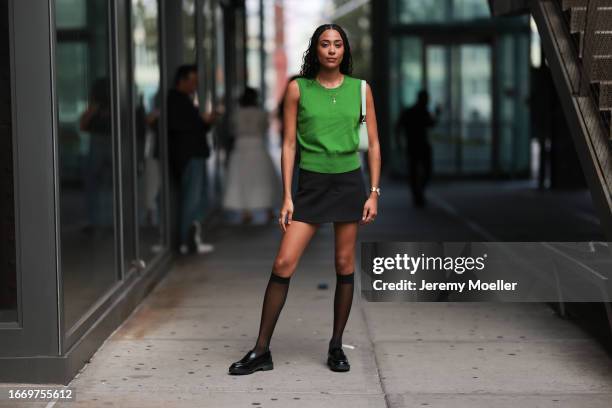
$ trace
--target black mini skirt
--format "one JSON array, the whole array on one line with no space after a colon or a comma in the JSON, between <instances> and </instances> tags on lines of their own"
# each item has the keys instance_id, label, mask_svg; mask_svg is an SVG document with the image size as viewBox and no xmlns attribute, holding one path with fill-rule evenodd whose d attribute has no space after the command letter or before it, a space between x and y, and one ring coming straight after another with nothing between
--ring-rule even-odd
<instances>
[{"instance_id":1,"label":"black mini skirt","mask_svg":"<svg viewBox=\"0 0 612 408\"><path fill-rule=\"evenodd\" d=\"M322 173L299 168L297 192L293 200L294 206L293 220L309 223L348 222L360 221L362 217L364 204L368 198L360 166L357 169L340 173Z\"/></svg>"}]
</instances>

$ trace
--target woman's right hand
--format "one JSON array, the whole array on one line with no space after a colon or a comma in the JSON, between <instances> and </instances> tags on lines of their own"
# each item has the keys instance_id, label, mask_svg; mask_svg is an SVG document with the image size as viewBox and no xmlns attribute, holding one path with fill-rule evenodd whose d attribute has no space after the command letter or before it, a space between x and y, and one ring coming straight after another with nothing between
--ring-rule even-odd
<instances>
[{"instance_id":1,"label":"woman's right hand","mask_svg":"<svg viewBox=\"0 0 612 408\"><path fill-rule=\"evenodd\" d=\"M287 224L291 224L294 209L293 202L291 198L285 198L282 206L279 220L280 227L283 232L286 232ZM284 220L287 219L287 222Z\"/></svg>"}]
</instances>

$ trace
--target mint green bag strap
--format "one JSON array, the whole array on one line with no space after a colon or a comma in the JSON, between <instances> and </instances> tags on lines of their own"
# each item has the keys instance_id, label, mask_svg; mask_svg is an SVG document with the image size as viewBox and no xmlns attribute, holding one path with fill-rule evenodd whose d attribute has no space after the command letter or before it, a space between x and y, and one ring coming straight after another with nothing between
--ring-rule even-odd
<instances>
[{"instance_id":1,"label":"mint green bag strap","mask_svg":"<svg viewBox=\"0 0 612 408\"><path fill-rule=\"evenodd\" d=\"M361 80L361 115L359 126L359 143L358 150L363 152L368 151L369 147L368 135L366 123L366 80Z\"/></svg>"},{"instance_id":2,"label":"mint green bag strap","mask_svg":"<svg viewBox=\"0 0 612 408\"><path fill-rule=\"evenodd\" d=\"M361 110L363 118L362 121L366 120L365 119L366 113L366 82L365 80L361 80Z\"/></svg>"}]
</instances>

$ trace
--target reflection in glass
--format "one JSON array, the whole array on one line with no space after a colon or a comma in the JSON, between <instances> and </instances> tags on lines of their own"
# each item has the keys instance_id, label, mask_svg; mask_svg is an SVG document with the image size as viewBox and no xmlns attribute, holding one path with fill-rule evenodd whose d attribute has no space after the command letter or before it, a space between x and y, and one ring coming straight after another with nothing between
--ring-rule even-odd
<instances>
[{"instance_id":1,"label":"reflection in glass","mask_svg":"<svg viewBox=\"0 0 612 408\"><path fill-rule=\"evenodd\" d=\"M461 104L462 156L462 172L470 174L479 173L485 173L491 170L492 148L492 130L491 126L492 114L491 71L491 48L486 45L464 45L460 47L461 69Z\"/></svg>"},{"instance_id":2,"label":"reflection in glass","mask_svg":"<svg viewBox=\"0 0 612 408\"><path fill-rule=\"evenodd\" d=\"M449 19L450 11L450 7L449 0L431 0L425 1L403 0L395 0L396 13L392 13L402 23L442 22Z\"/></svg>"},{"instance_id":3,"label":"reflection in glass","mask_svg":"<svg viewBox=\"0 0 612 408\"><path fill-rule=\"evenodd\" d=\"M498 101L499 119L499 162L501 167L505 169L510 169L513 165L512 143L515 132L513 127L514 109L514 105L511 98L507 97L503 91L502 95ZM498 41L497 57L499 62L498 65L498 88L504 90L511 90L514 86L515 70L516 68L514 64L509 63L514 57L515 38L511 35L504 35Z\"/></svg>"},{"instance_id":4,"label":"reflection in glass","mask_svg":"<svg viewBox=\"0 0 612 408\"><path fill-rule=\"evenodd\" d=\"M58 0L57 5L62 4L56 8L55 12L56 16L56 21L57 27L61 27L62 30L73 29L79 29L87 25L87 15L88 9L86 1L78 0Z\"/></svg>"},{"instance_id":5,"label":"reflection in glass","mask_svg":"<svg viewBox=\"0 0 612 408\"><path fill-rule=\"evenodd\" d=\"M430 135L434 156L434 166L436 173L455 174L459 173L470 174L490 172L492 160L491 131L492 104L491 83L491 48L487 45L433 45L427 47L427 71L431 108L440 105L442 109L437 126L432 130Z\"/></svg>"},{"instance_id":6,"label":"reflection in glass","mask_svg":"<svg viewBox=\"0 0 612 408\"><path fill-rule=\"evenodd\" d=\"M200 11L202 13L204 28L204 37L201 42L201 50L205 66L199 68L199 81L204 84L204 94L197 94L196 102L201 106L200 111L212 111L224 93L224 69L219 70L219 64L223 64L224 60L218 61L219 55L219 46L224 47L218 42L223 30L217 11L217 7L222 8L219 4L210 0L202 1L202 7ZM214 205L212 201L217 197L214 192L216 187L221 183L214 178L220 174L215 169L219 167L217 154L215 149L211 149L211 156L205 160L205 173L203 207L200 219L205 218ZM212 147L217 145L213 141L216 136L217 128L223 126L223 119L219 119L214 129L206 134L208 145Z\"/></svg>"},{"instance_id":7,"label":"reflection in glass","mask_svg":"<svg viewBox=\"0 0 612 408\"><path fill-rule=\"evenodd\" d=\"M247 49L247 60L248 72L247 85L260 90L262 86L261 79L261 65L260 42L260 34L259 30L260 24L259 8L260 4L259 0L246 0L245 4L247 39L245 45Z\"/></svg>"},{"instance_id":8,"label":"reflection in glass","mask_svg":"<svg viewBox=\"0 0 612 408\"><path fill-rule=\"evenodd\" d=\"M224 45L225 37L224 39L223 9L221 5L217 3L215 10L215 21L214 32L216 41L215 48L215 105L224 105L225 92L225 64L224 53L225 49ZM237 19L241 18L241 12L238 10L235 11ZM237 22L237 27L241 27L241 23ZM240 50L236 50L237 54L240 54ZM240 48L243 45L238 41ZM237 37L242 38L238 33Z\"/></svg>"},{"instance_id":9,"label":"reflection in glass","mask_svg":"<svg viewBox=\"0 0 612 408\"><path fill-rule=\"evenodd\" d=\"M109 77L108 4L105 0L56 0L57 30L56 64L58 117L58 141L60 192L61 271L63 280L65 326L69 329L87 310L117 279L115 259L115 234L111 97L111 89ZM79 15L79 19L71 20L68 16Z\"/></svg>"},{"instance_id":10,"label":"reflection in glass","mask_svg":"<svg viewBox=\"0 0 612 408\"><path fill-rule=\"evenodd\" d=\"M490 9L487 0L454 0L453 9L453 15L454 19L463 20L468 19L481 18L485 18L490 17Z\"/></svg>"},{"instance_id":11,"label":"reflection in glass","mask_svg":"<svg viewBox=\"0 0 612 408\"><path fill-rule=\"evenodd\" d=\"M0 322L17 321L17 288L15 235L13 165L12 150L11 97L10 92L5 92L0 103L0 132L2 136L0 140L0 170L3 175L0 180L0 230ZM8 57L9 41L9 35L8 2L0 2L0 9L0 50L4 50L3 55ZM10 58L1 58L0 63L0 76L4 88L10 79Z\"/></svg>"},{"instance_id":12,"label":"reflection in glass","mask_svg":"<svg viewBox=\"0 0 612 408\"><path fill-rule=\"evenodd\" d=\"M205 62L204 67L199 67L199 73L203 73L204 77L198 78L203 82L205 87L204 91L204 95L198 95L198 103L204 107L204 110L209 110L214 103L213 99L216 91L215 90L216 84L214 80L215 72L215 22L214 6L212 1L208 0L202 2L202 13L204 28L204 37L201 42L203 59Z\"/></svg>"},{"instance_id":13,"label":"reflection in glass","mask_svg":"<svg viewBox=\"0 0 612 408\"><path fill-rule=\"evenodd\" d=\"M390 83L399 85L392 87L390 94L390 108L392 123L395 124L402 109L410 106L415 102L418 91L422 88L423 80L422 57L421 58L422 43L421 39L417 37L403 37L393 39L390 48ZM392 156L394 161L393 165L398 171L403 172L406 167L405 158L401 149L395 149L396 155Z\"/></svg>"},{"instance_id":14,"label":"reflection in glass","mask_svg":"<svg viewBox=\"0 0 612 408\"><path fill-rule=\"evenodd\" d=\"M392 5L396 8L392 14L399 22L408 24L415 23L449 22L459 20L465 20L490 17L490 10L487 0L429 0L425 1L405 0L396 0Z\"/></svg>"},{"instance_id":15,"label":"reflection in glass","mask_svg":"<svg viewBox=\"0 0 612 408\"><path fill-rule=\"evenodd\" d=\"M529 117L528 106L524 103L529 93L529 37L525 34L503 34L497 42L496 56L497 82L495 86L501 91L495 96L499 114L499 133L498 137L499 149L499 168L511 174L529 168Z\"/></svg>"},{"instance_id":16,"label":"reflection in glass","mask_svg":"<svg viewBox=\"0 0 612 408\"><path fill-rule=\"evenodd\" d=\"M215 52L215 86L214 109L224 111L226 107L226 95L231 91L226 89L226 81L225 72L226 68L225 59L225 33L223 9L221 5L217 3L215 11L215 23L214 32L216 37ZM212 160L207 160L207 182L208 192L207 207L204 211L209 211L212 207L212 198L221 197L223 186L221 175L221 161L219 156L213 149L212 154ZM238 61L236 61L236 74L239 75L239 67L243 65L240 60L243 56L243 45L241 41L237 41L237 47L234 51ZM233 33L241 40L244 34L238 29L242 27L241 19L243 18L241 10L236 8L235 13L237 33ZM212 134L213 140L218 139L219 128L214 128ZM235 86L239 83L244 83L244 78L237 80ZM224 121L227 127L227 115ZM213 146L217 146L217 142L210 144Z\"/></svg>"},{"instance_id":17,"label":"reflection in glass","mask_svg":"<svg viewBox=\"0 0 612 408\"><path fill-rule=\"evenodd\" d=\"M183 8L182 20L183 34L183 48L184 52L183 59L183 63L196 64L196 43L195 20L195 0L182 0Z\"/></svg>"},{"instance_id":18,"label":"reflection in glass","mask_svg":"<svg viewBox=\"0 0 612 408\"><path fill-rule=\"evenodd\" d=\"M446 46L428 46L426 50L427 62L427 88L430 94L430 112L432 107L439 105L441 106L440 116L436 126L429 130L429 139L432 144L434 167L436 173L452 173L456 171L456 142L457 136L454 132L458 130L452 121L451 111L450 64L450 48Z\"/></svg>"},{"instance_id":19,"label":"reflection in glass","mask_svg":"<svg viewBox=\"0 0 612 408\"><path fill-rule=\"evenodd\" d=\"M160 101L159 34L158 23L158 4L156 0L132 0L133 23L132 28L134 72L134 125L136 144L139 241L140 259L147 261L164 248L163 231L162 169L160 163L160 133L159 129Z\"/></svg>"},{"instance_id":20,"label":"reflection in glass","mask_svg":"<svg viewBox=\"0 0 612 408\"><path fill-rule=\"evenodd\" d=\"M423 75L421 64L421 54L422 42L420 38L411 37L401 39L401 70L400 74L401 92L401 101L404 106L413 104L416 100L418 92L422 87Z\"/></svg>"}]
</instances>

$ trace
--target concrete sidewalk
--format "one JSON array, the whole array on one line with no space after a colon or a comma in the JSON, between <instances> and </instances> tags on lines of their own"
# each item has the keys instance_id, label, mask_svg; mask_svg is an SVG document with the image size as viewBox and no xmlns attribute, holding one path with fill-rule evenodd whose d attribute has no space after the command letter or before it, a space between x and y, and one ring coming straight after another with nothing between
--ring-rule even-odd
<instances>
[{"instance_id":1,"label":"concrete sidewalk","mask_svg":"<svg viewBox=\"0 0 612 408\"><path fill-rule=\"evenodd\" d=\"M329 225L321 228L306 251L291 282L288 297L271 342L275 369L246 376L231 376L226 373L230 363L242 357L254 343L258 329L263 295L281 236L276 226L222 227L215 236L217 250L209 255L184 257L118 331L102 347L71 385L77 389L77 403L57 403L55 407L425 407L609 407L612 399L612 363L602 346L570 322L560 319L544 304L476 303L369 303L361 300L358 283L352 311L344 336L345 351L352 365L349 373L332 373L324 363L333 320L333 228ZM459 215L440 204L418 211L407 207L408 190L388 188L377 224L364 227L359 240L423 240L434 239L485 240L471 224L462 222ZM436 195L436 200L452 200L450 193ZM316 289L319 282L327 282L328 290Z\"/></svg>"}]
</instances>

